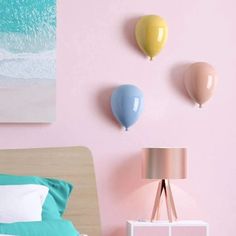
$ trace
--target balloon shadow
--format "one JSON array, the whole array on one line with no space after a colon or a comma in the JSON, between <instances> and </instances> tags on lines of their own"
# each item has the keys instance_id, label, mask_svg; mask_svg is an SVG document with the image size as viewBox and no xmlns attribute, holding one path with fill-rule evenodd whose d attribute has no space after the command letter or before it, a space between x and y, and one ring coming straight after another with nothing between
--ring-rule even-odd
<instances>
[{"instance_id":1,"label":"balloon shadow","mask_svg":"<svg viewBox=\"0 0 236 236\"><path fill-rule=\"evenodd\" d=\"M141 16L137 16L135 17L129 18L124 21L123 28L123 34L128 45L131 46L132 49L141 56L145 57L145 56L139 48L139 47L136 41L135 34L135 28L136 24L140 17Z\"/></svg>"},{"instance_id":2,"label":"balloon shadow","mask_svg":"<svg viewBox=\"0 0 236 236\"><path fill-rule=\"evenodd\" d=\"M99 91L96 98L97 104L101 113L104 117L105 118L114 125L121 130L122 128L116 120L112 112L110 103L110 99L113 91L116 87L117 86L113 86L111 87L110 87L103 89Z\"/></svg>"},{"instance_id":3,"label":"balloon shadow","mask_svg":"<svg viewBox=\"0 0 236 236\"><path fill-rule=\"evenodd\" d=\"M174 65L170 71L170 77L169 81L173 89L175 89L182 98L183 99L187 101L193 105L195 105L191 98L187 92L184 85L184 74L186 70L190 64L191 63L182 63Z\"/></svg>"}]
</instances>

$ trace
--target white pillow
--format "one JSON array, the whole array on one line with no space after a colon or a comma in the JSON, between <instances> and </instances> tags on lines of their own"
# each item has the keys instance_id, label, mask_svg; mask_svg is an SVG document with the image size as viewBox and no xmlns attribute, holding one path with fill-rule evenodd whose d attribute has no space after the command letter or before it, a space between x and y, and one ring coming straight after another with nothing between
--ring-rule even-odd
<instances>
[{"instance_id":1,"label":"white pillow","mask_svg":"<svg viewBox=\"0 0 236 236\"><path fill-rule=\"evenodd\" d=\"M25 185L0 185L0 223L26 222L27 221L42 221L42 207L45 200L47 196L49 190L46 186L40 185L29 184Z\"/></svg>"}]
</instances>

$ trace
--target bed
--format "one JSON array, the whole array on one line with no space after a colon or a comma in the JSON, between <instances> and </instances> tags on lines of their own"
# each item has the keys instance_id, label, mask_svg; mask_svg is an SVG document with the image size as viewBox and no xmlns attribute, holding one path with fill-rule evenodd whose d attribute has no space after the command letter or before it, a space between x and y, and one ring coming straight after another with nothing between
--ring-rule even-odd
<instances>
[{"instance_id":1,"label":"bed","mask_svg":"<svg viewBox=\"0 0 236 236\"><path fill-rule=\"evenodd\" d=\"M0 150L0 172L4 174L25 175L33 175L51 178L56 178L71 182L74 186L67 208L64 215L64 218L70 220L77 229L83 234L90 236L100 236L101 234L98 201L95 176L92 156L90 151L85 147L61 147L59 148L46 148L26 149L22 149Z\"/></svg>"}]
</instances>

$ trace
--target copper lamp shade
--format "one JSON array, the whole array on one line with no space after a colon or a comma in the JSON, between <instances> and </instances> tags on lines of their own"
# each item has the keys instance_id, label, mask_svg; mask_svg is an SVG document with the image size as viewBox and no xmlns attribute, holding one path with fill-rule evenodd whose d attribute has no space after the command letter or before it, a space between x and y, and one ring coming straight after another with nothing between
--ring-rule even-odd
<instances>
[{"instance_id":1,"label":"copper lamp shade","mask_svg":"<svg viewBox=\"0 0 236 236\"><path fill-rule=\"evenodd\" d=\"M169 221L172 222L172 214L176 220L177 219L177 215L174 202L172 193L169 181L169 179L182 179L186 178L186 174L187 152L185 148L146 148L143 150L142 171L143 178L148 179L160 179L158 187L155 201L152 214L151 220L159 219L160 202L162 194L165 194L166 203L168 216Z\"/></svg>"},{"instance_id":2,"label":"copper lamp shade","mask_svg":"<svg viewBox=\"0 0 236 236\"><path fill-rule=\"evenodd\" d=\"M186 162L187 156L186 149L184 148L146 148L145 150L144 148L143 165L143 178L148 179L182 179L186 178Z\"/></svg>"}]
</instances>

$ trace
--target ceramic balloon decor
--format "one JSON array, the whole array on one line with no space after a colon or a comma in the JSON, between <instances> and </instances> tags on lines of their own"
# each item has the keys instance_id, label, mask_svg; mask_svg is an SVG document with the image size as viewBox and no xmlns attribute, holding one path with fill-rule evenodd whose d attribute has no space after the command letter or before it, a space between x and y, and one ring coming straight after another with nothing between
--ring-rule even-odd
<instances>
[{"instance_id":1,"label":"ceramic balloon decor","mask_svg":"<svg viewBox=\"0 0 236 236\"><path fill-rule=\"evenodd\" d=\"M217 80L217 74L214 68L209 64L205 62L198 62L190 65L187 69L184 75L184 81L185 87L188 93L193 100L197 103L198 103L200 108L201 108L203 104L209 100L212 96L216 86Z\"/></svg>"},{"instance_id":2,"label":"ceramic balloon decor","mask_svg":"<svg viewBox=\"0 0 236 236\"><path fill-rule=\"evenodd\" d=\"M144 106L144 97L142 91L137 87L136 86L127 84L128 85L122 85L115 89L112 94L111 99L111 104L112 112L116 119L125 129L127 131L129 127L133 125L139 118L141 113L142 113Z\"/></svg>"},{"instance_id":3,"label":"ceramic balloon decor","mask_svg":"<svg viewBox=\"0 0 236 236\"><path fill-rule=\"evenodd\" d=\"M168 28L167 24L163 18L159 16L155 15L146 15L148 16L144 16L139 19L136 25L135 31L135 35L137 43L140 48L150 59L151 60L160 52L165 45L167 40L168 34Z\"/></svg>"}]
</instances>

